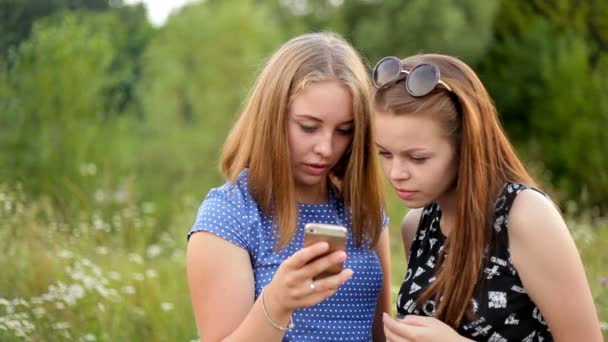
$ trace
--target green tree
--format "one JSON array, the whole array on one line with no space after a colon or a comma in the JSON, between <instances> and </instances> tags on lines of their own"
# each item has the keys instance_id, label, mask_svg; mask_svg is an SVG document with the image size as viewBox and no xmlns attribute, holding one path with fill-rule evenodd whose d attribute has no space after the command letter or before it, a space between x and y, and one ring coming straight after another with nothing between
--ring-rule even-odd
<instances>
[{"instance_id":1,"label":"green tree","mask_svg":"<svg viewBox=\"0 0 608 342\"><path fill-rule=\"evenodd\" d=\"M361 53L372 63L387 55L406 56L421 52L437 52L455 55L471 63L475 63L485 55L492 38L493 22L500 3L498 0L481 1L475 0L439 0L435 1L417 0L353 0L347 1L325 0L283 0L275 2L272 8L275 17L288 32L295 33L310 31L329 30L339 32L346 36Z\"/></svg>"},{"instance_id":2,"label":"green tree","mask_svg":"<svg viewBox=\"0 0 608 342\"><path fill-rule=\"evenodd\" d=\"M69 201L76 193L86 197L93 189L86 187L87 174L94 171L95 165L100 168L109 158L108 149L112 144L114 136L113 123L106 120L106 91L112 86L115 79L108 72L117 54L109 30L100 30L88 13L67 13L41 20L34 24L31 37L12 52L12 67L3 66L0 76L1 89L0 96L0 139L3 179L23 182L29 192L50 194L59 201Z\"/></svg>"},{"instance_id":3,"label":"green tree","mask_svg":"<svg viewBox=\"0 0 608 342\"><path fill-rule=\"evenodd\" d=\"M470 63L475 63L484 55L492 37L492 25L499 2L495 0L486 1L466 0L439 0L435 1L415 0L402 1L398 0L387 0L383 1L365 1L345 2L345 16L346 28L358 48L373 61L387 55L405 56L421 52L444 53L457 56Z\"/></svg>"},{"instance_id":4,"label":"green tree","mask_svg":"<svg viewBox=\"0 0 608 342\"><path fill-rule=\"evenodd\" d=\"M550 3L539 1L504 1L496 25L495 42L480 66L481 73L501 112L507 129L519 146L526 147L529 159L542 161L551 174L550 180L557 185L564 197L578 200L584 205L598 205L605 208L608 191L608 177L604 174L608 166L608 159L604 152L608 146L608 136L602 128L608 123L608 107L603 95L608 91L605 42L606 37L597 21L598 16L604 15L603 23L608 19L607 4L591 1L580 4L576 1L558 1Z\"/></svg>"},{"instance_id":5,"label":"green tree","mask_svg":"<svg viewBox=\"0 0 608 342\"><path fill-rule=\"evenodd\" d=\"M199 189L198 193L203 193L211 183L218 181L217 157L228 130L244 99L254 77L271 51L281 42L279 28L264 5L245 0L238 3L227 1L211 1L189 5L171 17L150 43L145 52L143 76L137 93L144 106L145 121L142 127L142 133L145 140L138 155L141 159L140 172L147 176L147 184L142 191L146 194L158 194L158 201L172 201L164 195L168 191L181 191ZM145 170L160 170L164 173L150 173Z\"/></svg>"},{"instance_id":6,"label":"green tree","mask_svg":"<svg viewBox=\"0 0 608 342\"><path fill-rule=\"evenodd\" d=\"M110 1L106 0L4 0L0 0L0 52L7 52L9 48L17 46L20 42L28 38L33 24L36 20L64 10L68 10L85 9L93 11L103 11L110 8ZM118 6L123 2L114 0L112 4Z\"/></svg>"}]
</instances>

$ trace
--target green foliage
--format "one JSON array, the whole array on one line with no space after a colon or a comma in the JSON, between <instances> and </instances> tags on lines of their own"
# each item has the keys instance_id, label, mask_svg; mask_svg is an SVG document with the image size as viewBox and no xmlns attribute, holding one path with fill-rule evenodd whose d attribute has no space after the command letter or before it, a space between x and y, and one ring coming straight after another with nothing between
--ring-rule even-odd
<instances>
[{"instance_id":1,"label":"green foliage","mask_svg":"<svg viewBox=\"0 0 608 342\"><path fill-rule=\"evenodd\" d=\"M554 9L548 8L538 9L527 3L518 8L511 2L506 2L497 25L497 40L480 67L482 77L494 98L511 137L527 151L528 159L541 161L551 171L551 182L555 184L562 195L560 199L575 198L589 206L598 205L605 208L608 180L605 171L608 167L608 158L604 152L608 146L608 135L602 128L608 121L608 107L603 95L608 91L606 61L608 54L587 35L587 23L580 18L590 14L589 10L567 7L563 1ZM566 16L574 18L570 27L554 17Z\"/></svg>"},{"instance_id":2,"label":"green foliage","mask_svg":"<svg viewBox=\"0 0 608 342\"><path fill-rule=\"evenodd\" d=\"M105 114L120 114L133 115L139 118L143 115L143 109L136 95L136 88L140 81L142 70L142 55L148 43L153 36L155 31L147 20L145 7L140 6L131 6L119 7L96 17L96 26L104 28L109 31L114 49L117 53L107 73L111 78L111 86L105 90Z\"/></svg>"},{"instance_id":3,"label":"green foliage","mask_svg":"<svg viewBox=\"0 0 608 342\"><path fill-rule=\"evenodd\" d=\"M0 341L63 341L67 340L88 341L196 341L197 334L188 293L184 265L185 251L184 232L190 218L188 214L176 215L167 225L157 221L158 215L151 203L134 204L129 200L106 216L94 209L89 209L73 227L65 225L55 207L44 199L33 200L17 187L0 184L0 268L6 274L19 276L0 277ZM608 254L605 247L608 242L608 222L569 209L566 219L582 257L601 321L608 322L608 287L605 283ZM393 193L389 193L388 212L390 220L393 304L406 271L406 261L401 240L399 226L405 210L400 201ZM185 199L178 204L179 213L193 213L198 203L190 199ZM154 233L162 229L162 234Z\"/></svg>"},{"instance_id":4,"label":"green foliage","mask_svg":"<svg viewBox=\"0 0 608 342\"><path fill-rule=\"evenodd\" d=\"M145 110L145 121L141 129L145 142L139 153L141 159L140 170L147 173L144 195L151 195L159 201L174 201L170 196L166 196L168 190L179 192L197 190L197 195L202 196L211 185L219 182L217 160L221 146L255 76L261 68L264 60L280 42L279 28L273 24L272 20L264 6L248 1L235 2L219 1L201 3L185 7L171 18L150 43L145 52L143 75L138 93ZM163 170L163 172L150 174L146 170Z\"/></svg>"},{"instance_id":5,"label":"green foliage","mask_svg":"<svg viewBox=\"0 0 608 342\"><path fill-rule=\"evenodd\" d=\"M405 56L422 52L444 53L457 56L472 64L476 62L484 55L492 35L492 24L498 5L498 1L480 1L468 0L464 1L444 0L435 1L415 0L402 1L398 0L346 2L345 16L354 20L347 28L351 33L356 46L373 61L387 55Z\"/></svg>"},{"instance_id":6,"label":"green foliage","mask_svg":"<svg viewBox=\"0 0 608 342\"><path fill-rule=\"evenodd\" d=\"M493 21L499 6L499 0L480 1L474 0L440 0L436 1L414 0L386 0L380 1L358 0L346 1L316 0L308 1L286 0L275 5L274 10L283 27L289 32L298 33L305 31L313 31L328 30L340 32L350 39L355 47L373 64L383 56L392 55L403 57L420 52L430 52L451 54L475 64L485 54L492 37Z\"/></svg>"},{"instance_id":7,"label":"green foliage","mask_svg":"<svg viewBox=\"0 0 608 342\"><path fill-rule=\"evenodd\" d=\"M61 14L39 20L34 24L31 37L11 52L10 61L0 72L0 107L2 111L0 137L0 163L11 167L2 168L2 178L22 182L30 193L50 194L65 210L68 217L76 202L88 202L94 197L95 185L88 180L92 174L112 171L113 177L106 185L114 186L133 169L133 137L128 134L133 124L132 115L117 115L136 113L138 104L133 97L133 89L139 77L138 59L152 31L146 19L143 7L120 8L103 14L76 12Z\"/></svg>"},{"instance_id":8,"label":"green foliage","mask_svg":"<svg viewBox=\"0 0 608 342\"><path fill-rule=\"evenodd\" d=\"M197 336L185 282L183 228L186 222L177 220L163 227L164 233L152 237L157 222L154 207L149 203L134 204L128 201L115 209L109 216L94 209L82 214L78 221L70 225L65 224L60 211L45 198L33 200L17 187L0 185L0 267L7 276L0 278L0 341L191 341ZM191 203L180 208L191 213L194 209Z\"/></svg>"},{"instance_id":9,"label":"green foliage","mask_svg":"<svg viewBox=\"0 0 608 342\"><path fill-rule=\"evenodd\" d=\"M5 165L11 165L10 169L6 170L8 178L28 180L28 187L35 191L54 191L48 187L52 182L67 183L78 177L79 166L89 158L95 150L96 139L102 138L103 125L99 125L103 114L103 104L99 96L109 84L105 73L115 55L108 33L83 25L79 15L67 15L58 20L41 21L34 26L31 38L20 45L13 58L14 66L5 72L2 80L5 91L0 95L3 106L1 140L2 151L0 155Z\"/></svg>"},{"instance_id":10,"label":"green foliage","mask_svg":"<svg viewBox=\"0 0 608 342\"><path fill-rule=\"evenodd\" d=\"M80 0L0 0L0 52L5 53L12 47L16 47L20 42L28 38L33 24L37 19L45 17L64 10L86 9L93 11L101 11L109 9L111 3L106 0L88 0L84 1ZM120 4L120 1L113 1L116 5Z\"/></svg>"}]
</instances>

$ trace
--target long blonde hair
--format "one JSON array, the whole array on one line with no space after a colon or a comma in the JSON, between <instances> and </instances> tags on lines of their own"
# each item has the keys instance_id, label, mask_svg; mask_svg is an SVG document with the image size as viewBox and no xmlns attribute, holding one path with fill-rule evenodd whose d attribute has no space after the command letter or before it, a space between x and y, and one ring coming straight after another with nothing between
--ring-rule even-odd
<instances>
[{"instance_id":1,"label":"long blonde hair","mask_svg":"<svg viewBox=\"0 0 608 342\"><path fill-rule=\"evenodd\" d=\"M349 88L353 102L354 130L352 143L331 173L330 180L340 198L344 201L346 213L352 212L352 231L355 244L359 246L366 240L375 246L381 231L383 200L380 174L373 148L373 139L371 127L370 84L367 71L358 54L345 39L335 33L311 33L292 38L279 48L269 60L256 81L244 108L226 140L221 157L221 172L232 183L245 168L249 168L248 181L249 190L266 216L272 217L278 228L279 239L277 248L283 248L291 240L296 231L298 211L295 194L287 135L287 120L289 103L302 89L312 83L327 80L340 80Z\"/></svg>"},{"instance_id":2,"label":"long blonde hair","mask_svg":"<svg viewBox=\"0 0 608 342\"><path fill-rule=\"evenodd\" d=\"M439 68L442 80L449 85L453 93L439 87L425 97L414 97L407 93L402 81L377 91L374 96L375 112L391 113L391 115L407 115L411 113L426 113L439 120L443 131L456 149L459 161L456 183L457 218L444 247L448 256L441 255L438 262L436 279L417 300L420 304L433 297L439 304L435 316L456 329L465 317L474 318L471 301L484 261L484 251L490 242L491 223L494 217L495 202L499 192L506 182L515 182L536 185L515 153L500 124L496 110L488 93L473 70L457 58L443 55L424 54L410 57L402 60L405 69L409 70L418 63L433 63Z\"/></svg>"}]
</instances>

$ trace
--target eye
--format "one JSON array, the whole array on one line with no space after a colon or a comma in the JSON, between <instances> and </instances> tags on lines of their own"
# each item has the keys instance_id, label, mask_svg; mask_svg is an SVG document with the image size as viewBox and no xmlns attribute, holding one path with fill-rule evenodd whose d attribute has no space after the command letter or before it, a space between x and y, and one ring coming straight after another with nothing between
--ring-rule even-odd
<instances>
[{"instance_id":1,"label":"eye","mask_svg":"<svg viewBox=\"0 0 608 342\"><path fill-rule=\"evenodd\" d=\"M303 132L310 133L314 132L316 129L316 127L314 126L307 125L303 124L299 124L300 127Z\"/></svg>"},{"instance_id":2,"label":"eye","mask_svg":"<svg viewBox=\"0 0 608 342\"><path fill-rule=\"evenodd\" d=\"M338 130L337 128L337 133L341 135L347 136L352 134L353 132L353 128L339 128Z\"/></svg>"},{"instance_id":3,"label":"eye","mask_svg":"<svg viewBox=\"0 0 608 342\"><path fill-rule=\"evenodd\" d=\"M390 152L382 150L381 149L378 153L382 158L386 158L387 159L392 157L392 154Z\"/></svg>"},{"instance_id":4,"label":"eye","mask_svg":"<svg viewBox=\"0 0 608 342\"><path fill-rule=\"evenodd\" d=\"M413 162L417 164L421 164L425 162L428 158L429 157L415 156L411 156L410 158Z\"/></svg>"}]
</instances>

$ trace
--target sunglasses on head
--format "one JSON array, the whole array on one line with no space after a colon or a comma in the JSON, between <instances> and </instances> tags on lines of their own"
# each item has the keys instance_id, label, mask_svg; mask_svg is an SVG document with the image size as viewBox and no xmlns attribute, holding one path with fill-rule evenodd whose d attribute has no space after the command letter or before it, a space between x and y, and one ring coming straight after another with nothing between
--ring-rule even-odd
<instances>
[{"instance_id":1,"label":"sunglasses on head","mask_svg":"<svg viewBox=\"0 0 608 342\"><path fill-rule=\"evenodd\" d=\"M388 56L380 60L373 69L372 78L373 85L377 88L381 88L385 86L399 81L405 78L405 87L408 93L414 97L421 97L427 95L439 85L441 85L451 93L453 92L448 85L440 79L440 73L439 69L435 64L429 63L421 63L417 64L409 70L405 70L400 59L393 56Z\"/></svg>"}]
</instances>

